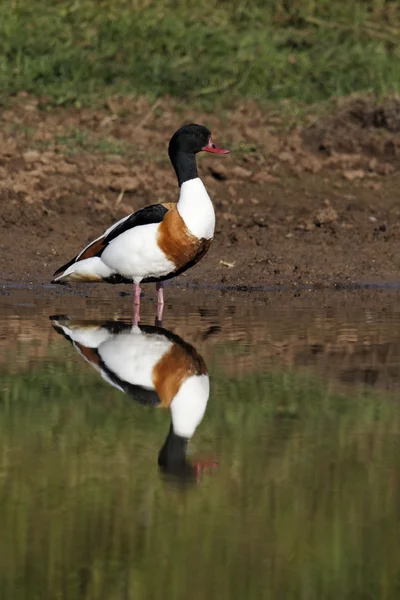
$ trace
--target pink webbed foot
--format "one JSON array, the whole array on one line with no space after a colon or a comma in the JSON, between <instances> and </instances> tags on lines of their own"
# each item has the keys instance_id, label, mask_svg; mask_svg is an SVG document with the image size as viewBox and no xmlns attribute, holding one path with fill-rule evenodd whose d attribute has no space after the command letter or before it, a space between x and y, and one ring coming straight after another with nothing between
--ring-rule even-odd
<instances>
[{"instance_id":1,"label":"pink webbed foot","mask_svg":"<svg viewBox=\"0 0 400 600\"><path fill-rule=\"evenodd\" d=\"M196 460L192 462L192 465L195 469L197 482L198 484L204 471L214 470L219 467L219 463L217 460L209 458L211 459L206 459Z\"/></svg>"}]
</instances>

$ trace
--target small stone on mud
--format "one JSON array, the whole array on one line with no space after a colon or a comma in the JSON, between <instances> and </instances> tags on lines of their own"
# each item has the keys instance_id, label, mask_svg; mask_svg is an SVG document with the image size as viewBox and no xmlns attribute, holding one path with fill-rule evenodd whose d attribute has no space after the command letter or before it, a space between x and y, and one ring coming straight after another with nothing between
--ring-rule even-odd
<instances>
[{"instance_id":1,"label":"small stone on mud","mask_svg":"<svg viewBox=\"0 0 400 600\"><path fill-rule=\"evenodd\" d=\"M237 190L232 186L228 186L227 191L228 189L228 192L231 197L236 198L237 194Z\"/></svg>"},{"instance_id":2,"label":"small stone on mud","mask_svg":"<svg viewBox=\"0 0 400 600\"><path fill-rule=\"evenodd\" d=\"M227 212L225 212L221 215L224 220L232 221L236 221L236 217L237 218L234 214Z\"/></svg>"},{"instance_id":3,"label":"small stone on mud","mask_svg":"<svg viewBox=\"0 0 400 600\"><path fill-rule=\"evenodd\" d=\"M316 213L314 222L318 225L321 225L331 223L338 220L338 214L332 206L329 205L324 208L320 210Z\"/></svg>"},{"instance_id":4,"label":"small stone on mud","mask_svg":"<svg viewBox=\"0 0 400 600\"><path fill-rule=\"evenodd\" d=\"M375 172L380 175L388 175L394 172L395 169L393 165L389 163L381 163L383 164L378 164L375 169Z\"/></svg>"},{"instance_id":5,"label":"small stone on mud","mask_svg":"<svg viewBox=\"0 0 400 600\"><path fill-rule=\"evenodd\" d=\"M125 191L123 192L131 193L137 190L139 186L139 182L136 177L124 176L126 177L121 177L110 182L108 187L111 191L118 192Z\"/></svg>"},{"instance_id":6,"label":"small stone on mud","mask_svg":"<svg viewBox=\"0 0 400 600\"><path fill-rule=\"evenodd\" d=\"M365 187L376 191L382 188L382 184L376 181L370 181L366 183L365 182Z\"/></svg>"},{"instance_id":7,"label":"small stone on mud","mask_svg":"<svg viewBox=\"0 0 400 600\"><path fill-rule=\"evenodd\" d=\"M23 157L26 163L31 163L40 160L40 153L37 151L33 150L29 150L23 154Z\"/></svg>"},{"instance_id":8,"label":"small stone on mud","mask_svg":"<svg viewBox=\"0 0 400 600\"><path fill-rule=\"evenodd\" d=\"M321 160L314 156L310 155L305 157L300 161L300 165L305 171L313 173L317 173L321 170L323 166L323 162Z\"/></svg>"},{"instance_id":9,"label":"small stone on mud","mask_svg":"<svg viewBox=\"0 0 400 600\"><path fill-rule=\"evenodd\" d=\"M286 162L292 164L294 163L294 158L293 154L287 151L283 151L278 155L278 159L283 162Z\"/></svg>"},{"instance_id":10,"label":"small stone on mud","mask_svg":"<svg viewBox=\"0 0 400 600\"><path fill-rule=\"evenodd\" d=\"M265 171L260 171L254 175L253 180L254 181L258 183L275 183L279 181L280 180L276 177Z\"/></svg>"},{"instance_id":11,"label":"small stone on mud","mask_svg":"<svg viewBox=\"0 0 400 600\"><path fill-rule=\"evenodd\" d=\"M247 179L248 178L252 175L252 172L249 170L237 165L232 169L232 173L235 177Z\"/></svg>"},{"instance_id":12,"label":"small stone on mud","mask_svg":"<svg viewBox=\"0 0 400 600\"><path fill-rule=\"evenodd\" d=\"M365 176L365 171L361 169L357 169L355 170L348 170L343 172L343 177L349 181L357 180L359 179L363 179Z\"/></svg>"}]
</instances>

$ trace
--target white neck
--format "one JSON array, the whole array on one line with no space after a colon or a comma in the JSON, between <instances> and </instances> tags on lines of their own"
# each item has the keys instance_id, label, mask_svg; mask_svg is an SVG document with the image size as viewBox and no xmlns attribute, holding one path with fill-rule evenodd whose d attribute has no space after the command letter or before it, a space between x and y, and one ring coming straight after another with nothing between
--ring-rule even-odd
<instances>
[{"instance_id":1,"label":"white neck","mask_svg":"<svg viewBox=\"0 0 400 600\"><path fill-rule=\"evenodd\" d=\"M181 187L180 197L178 203L177 208L188 229L195 237L199 238L212 239L214 234L215 222L215 214L212 202L201 179L197 178L189 180L183 183Z\"/></svg>"},{"instance_id":2,"label":"white neck","mask_svg":"<svg viewBox=\"0 0 400 600\"><path fill-rule=\"evenodd\" d=\"M207 374L201 375L192 375L183 382L178 392L173 399L170 406L173 429L176 434L182 437L190 438L202 420L205 412L209 396L210 389L209 378Z\"/></svg>"}]
</instances>

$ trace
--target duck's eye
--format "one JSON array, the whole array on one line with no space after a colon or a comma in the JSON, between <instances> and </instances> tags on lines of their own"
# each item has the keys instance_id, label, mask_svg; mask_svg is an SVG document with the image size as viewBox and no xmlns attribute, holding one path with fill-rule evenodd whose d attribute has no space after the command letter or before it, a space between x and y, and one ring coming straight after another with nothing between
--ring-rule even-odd
<instances>
[{"instance_id":1,"label":"duck's eye","mask_svg":"<svg viewBox=\"0 0 400 600\"><path fill-rule=\"evenodd\" d=\"M202 134L199 132L198 132L195 134L199 137L201 137Z\"/></svg>"}]
</instances>

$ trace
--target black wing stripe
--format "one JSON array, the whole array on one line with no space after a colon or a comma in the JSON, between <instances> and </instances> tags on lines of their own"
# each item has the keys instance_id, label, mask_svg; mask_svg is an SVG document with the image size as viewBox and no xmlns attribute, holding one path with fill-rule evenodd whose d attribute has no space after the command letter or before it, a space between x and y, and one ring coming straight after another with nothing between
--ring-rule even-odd
<instances>
[{"instance_id":1,"label":"black wing stripe","mask_svg":"<svg viewBox=\"0 0 400 600\"><path fill-rule=\"evenodd\" d=\"M104 244L106 245L121 234L135 227L149 224L160 223L163 221L165 214L169 211L161 204L154 204L140 209L131 215L123 222L111 231L104 239ZM99 257L103 250L98 255Z\"/></svg>"}]
</instances>

